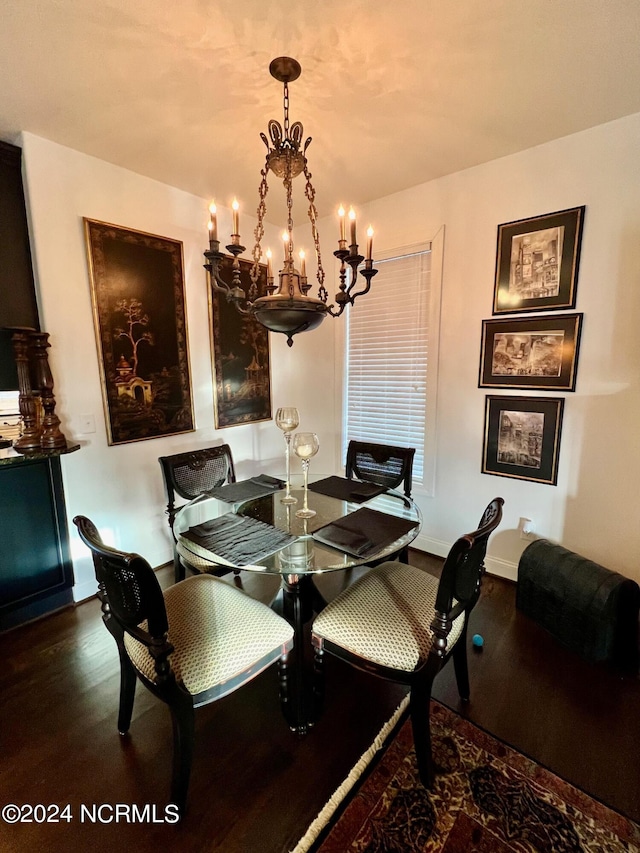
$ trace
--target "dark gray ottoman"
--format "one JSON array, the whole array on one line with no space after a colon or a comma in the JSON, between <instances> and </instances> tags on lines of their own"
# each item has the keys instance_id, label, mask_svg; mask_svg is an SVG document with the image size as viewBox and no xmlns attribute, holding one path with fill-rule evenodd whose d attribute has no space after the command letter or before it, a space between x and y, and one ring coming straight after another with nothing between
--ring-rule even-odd
<instances>
[{"instance_id":1,"label":"dark gray ottoman","mask_svg":"<svg viewBox=\"0 0 640 853\"><path fill-rule=\"evenodd\" d=\"M607 661L626 670L638 670L638 619L640 604L640 589L637 583L556 544L542 539L533 542L523 552L519 564L516 603L517 608L546 629L563 644L583 657L592 662Z\"/></svg>"}]
</instances>

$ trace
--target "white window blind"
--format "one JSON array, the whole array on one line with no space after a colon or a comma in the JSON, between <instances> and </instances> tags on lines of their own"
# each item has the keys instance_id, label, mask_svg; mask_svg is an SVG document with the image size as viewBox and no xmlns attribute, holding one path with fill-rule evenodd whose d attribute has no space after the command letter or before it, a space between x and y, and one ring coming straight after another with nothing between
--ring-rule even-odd
<instances>
[{"instance_id":1,"label":"white window blind","mask_svg":"<svg viewBox=\"0 0 640 853\"><path fill-rule=\"evenodd\" d=\"M426 249L375 262L379 272L372 281L372 289L349 310L347 334L345 424L345 451L349 440L354 439L416 448L413 475L414 482L421 483L424 471L429 309L431 270L431 250Z\"/></svg>"}]
</instances>

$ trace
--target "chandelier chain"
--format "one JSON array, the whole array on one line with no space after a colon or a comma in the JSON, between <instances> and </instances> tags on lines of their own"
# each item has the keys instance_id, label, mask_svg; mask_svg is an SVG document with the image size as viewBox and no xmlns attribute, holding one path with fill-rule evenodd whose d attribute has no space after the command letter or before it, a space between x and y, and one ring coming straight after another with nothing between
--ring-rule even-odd
<instances>
[{"instance_id":1,"label":"chandelier chain","mask_svg":"<svg viewBox=\"0 0 640 853\"><path fill-rule=\"evenodd\" d=\"M253 257L254 263L252 267L250 275L252 283L251 287L257 289L257 284L259 276L259 265L262 252L261 243L264 236L264 218L266 211L266 198L268 191L267 175L268 173L268 165L261 170L261 180L259 188L259 202L257 210L257 223L254 232L255 244L253 250Z\"/></svg>"},{"instance_id":2,"label":"chandelier chain","mask_svg":"<svg viewBox=\"0 0 640 853\"><path fill-rule=\"evenodd\" d=\"M305 160L304 173L306 180L305 191L305 195L309 203L309 218L311 223L312 231L317 260L317 278L319 285L319 297L323 302L327 302L328 293L324 285L325 274L322 263L321 251L317 226L317 219L318 215L315 203L315 190L311 182L312 177Z\"/></svg>"},{"instance_id":3,"label":"chandelier chain","mask_svg":"<svg viewBox=\"0 0 640 853\"><path fill-rule=\"evenodd\" d=\"M292 209L293 205L292 192L291 162L291 158L288 151L286 174L284 180L284 184L286 191L286 197L288 213L287 228L289 237L288 242L288 253L289 261L292 262L293 254L293 216Z\"/></svg>"},{"instance_id":4,"label":"chandelier chain","mask_svg":"<svg viewBox=\"0 0 640 853\"><path fill-rule=\"evenodd\" d=\"M285 80L284 87L284 95L283 99L284 109L284 140L287 141L289 140L289 97L288 84Z\"/></svg>"}]
</instances>

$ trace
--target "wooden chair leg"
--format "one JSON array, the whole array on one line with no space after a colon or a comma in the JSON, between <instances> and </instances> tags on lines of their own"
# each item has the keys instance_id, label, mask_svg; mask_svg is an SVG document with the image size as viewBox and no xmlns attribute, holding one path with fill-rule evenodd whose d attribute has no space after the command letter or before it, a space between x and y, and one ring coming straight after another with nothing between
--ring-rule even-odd
<instances>
[{"instance_id":1,"label":"wooden chair leg","mask_svg":"<svg viewBox=\"0 0 640 853\"><path fill-rule=\"evenodd\" d=\"M469 701L470 695L470 688L468 671L467 648L467 632L465 627L453 650L452 654L456 679L459 694L462 701L465 702Z\"/></svg>"},{"instance_id":2,"label":"wooden chair leg","mask_svg":"<svg viewBox=\"0 0 640 853\"><path fill-rule=\"evenodd\" d=\"M120 660L120 697L119 701L118 732L123 736L129 729L132 715L135 696L136 680L136 671L123 645L118 644L118 648Z\"/></svg>"},{"instance_id":3,"label":"wooden chair leg","mask_svg":"<svg viewBox=\"0 0 640 853\"><path fill-rule=\"evenodd\" d=\"M136 672L127 653L124 643L124 631L112 616L105 596L99 585L99 591L98 595L101 601L103 623L116 642L120 663L120 691L118 720L117 724L119 733L123 735L129 730L135 697L136 677Z\"/></svg>"},{"instance_id":4,"label":"wooden chair leg","mask_svg":"<svg viewBox=\"0 0 640 853\"><path fill-rule=\"evenodd\" d=\"M173 752L171 794L171 802L178 806L181 816L185 813L194 747L195 731L195 718L192 698L176 685L169 702L172 720L173 738Z\"/></svg>"},{"instance_id":5,"label":"wooden chair leg","mask_svg":"<svg viewBox=\"0 0 640 853\"><path fill-rule=\"evenodd\" d=\"M432 679L420 679L412 685L410 696L410 712L418 770L420 779L425 788L431 788L435 775L435 769L432 754L430 720L431 689Z\"/></svg>"}]
</instances>

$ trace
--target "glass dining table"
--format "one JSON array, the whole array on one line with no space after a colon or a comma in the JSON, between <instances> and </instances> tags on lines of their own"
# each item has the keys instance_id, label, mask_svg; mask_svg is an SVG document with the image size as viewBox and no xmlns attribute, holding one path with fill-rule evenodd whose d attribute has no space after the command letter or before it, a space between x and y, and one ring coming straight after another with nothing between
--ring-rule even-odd
<instances>
[{"instance_id":1,"label":"glass dining table","mask_svg":"<svg viewBox=\"0 0 640 853\"><path fill-rule=\"evenodd\" d=\"M304 625L327 604L313 580L319 575L343 571L394 556L417 537L422 521L420 510L414 501L394 490L384 490L367 498L365 489L360 493L356 482L334 477L309 485L308 506L317 513L312 518L298 518L295 512L303 503L303 490L290 490L298 502L292 505L283 503L284 489L245 500L233 500L233 490L225 499L203 494L186 505L176 515L174 529L179 551L198 559L193 562L228 566L232 569L280 576L280 588L271 606L293 624L295 635L291 685L287 705L290 709L288 723L293 730L304 733L314 721L309 671L305 664L304 643ZM324 482L333 486L329 494L322 492ZM353 483L353 494L349 493L349 483Z\"/></svg>"}]
</instances>

